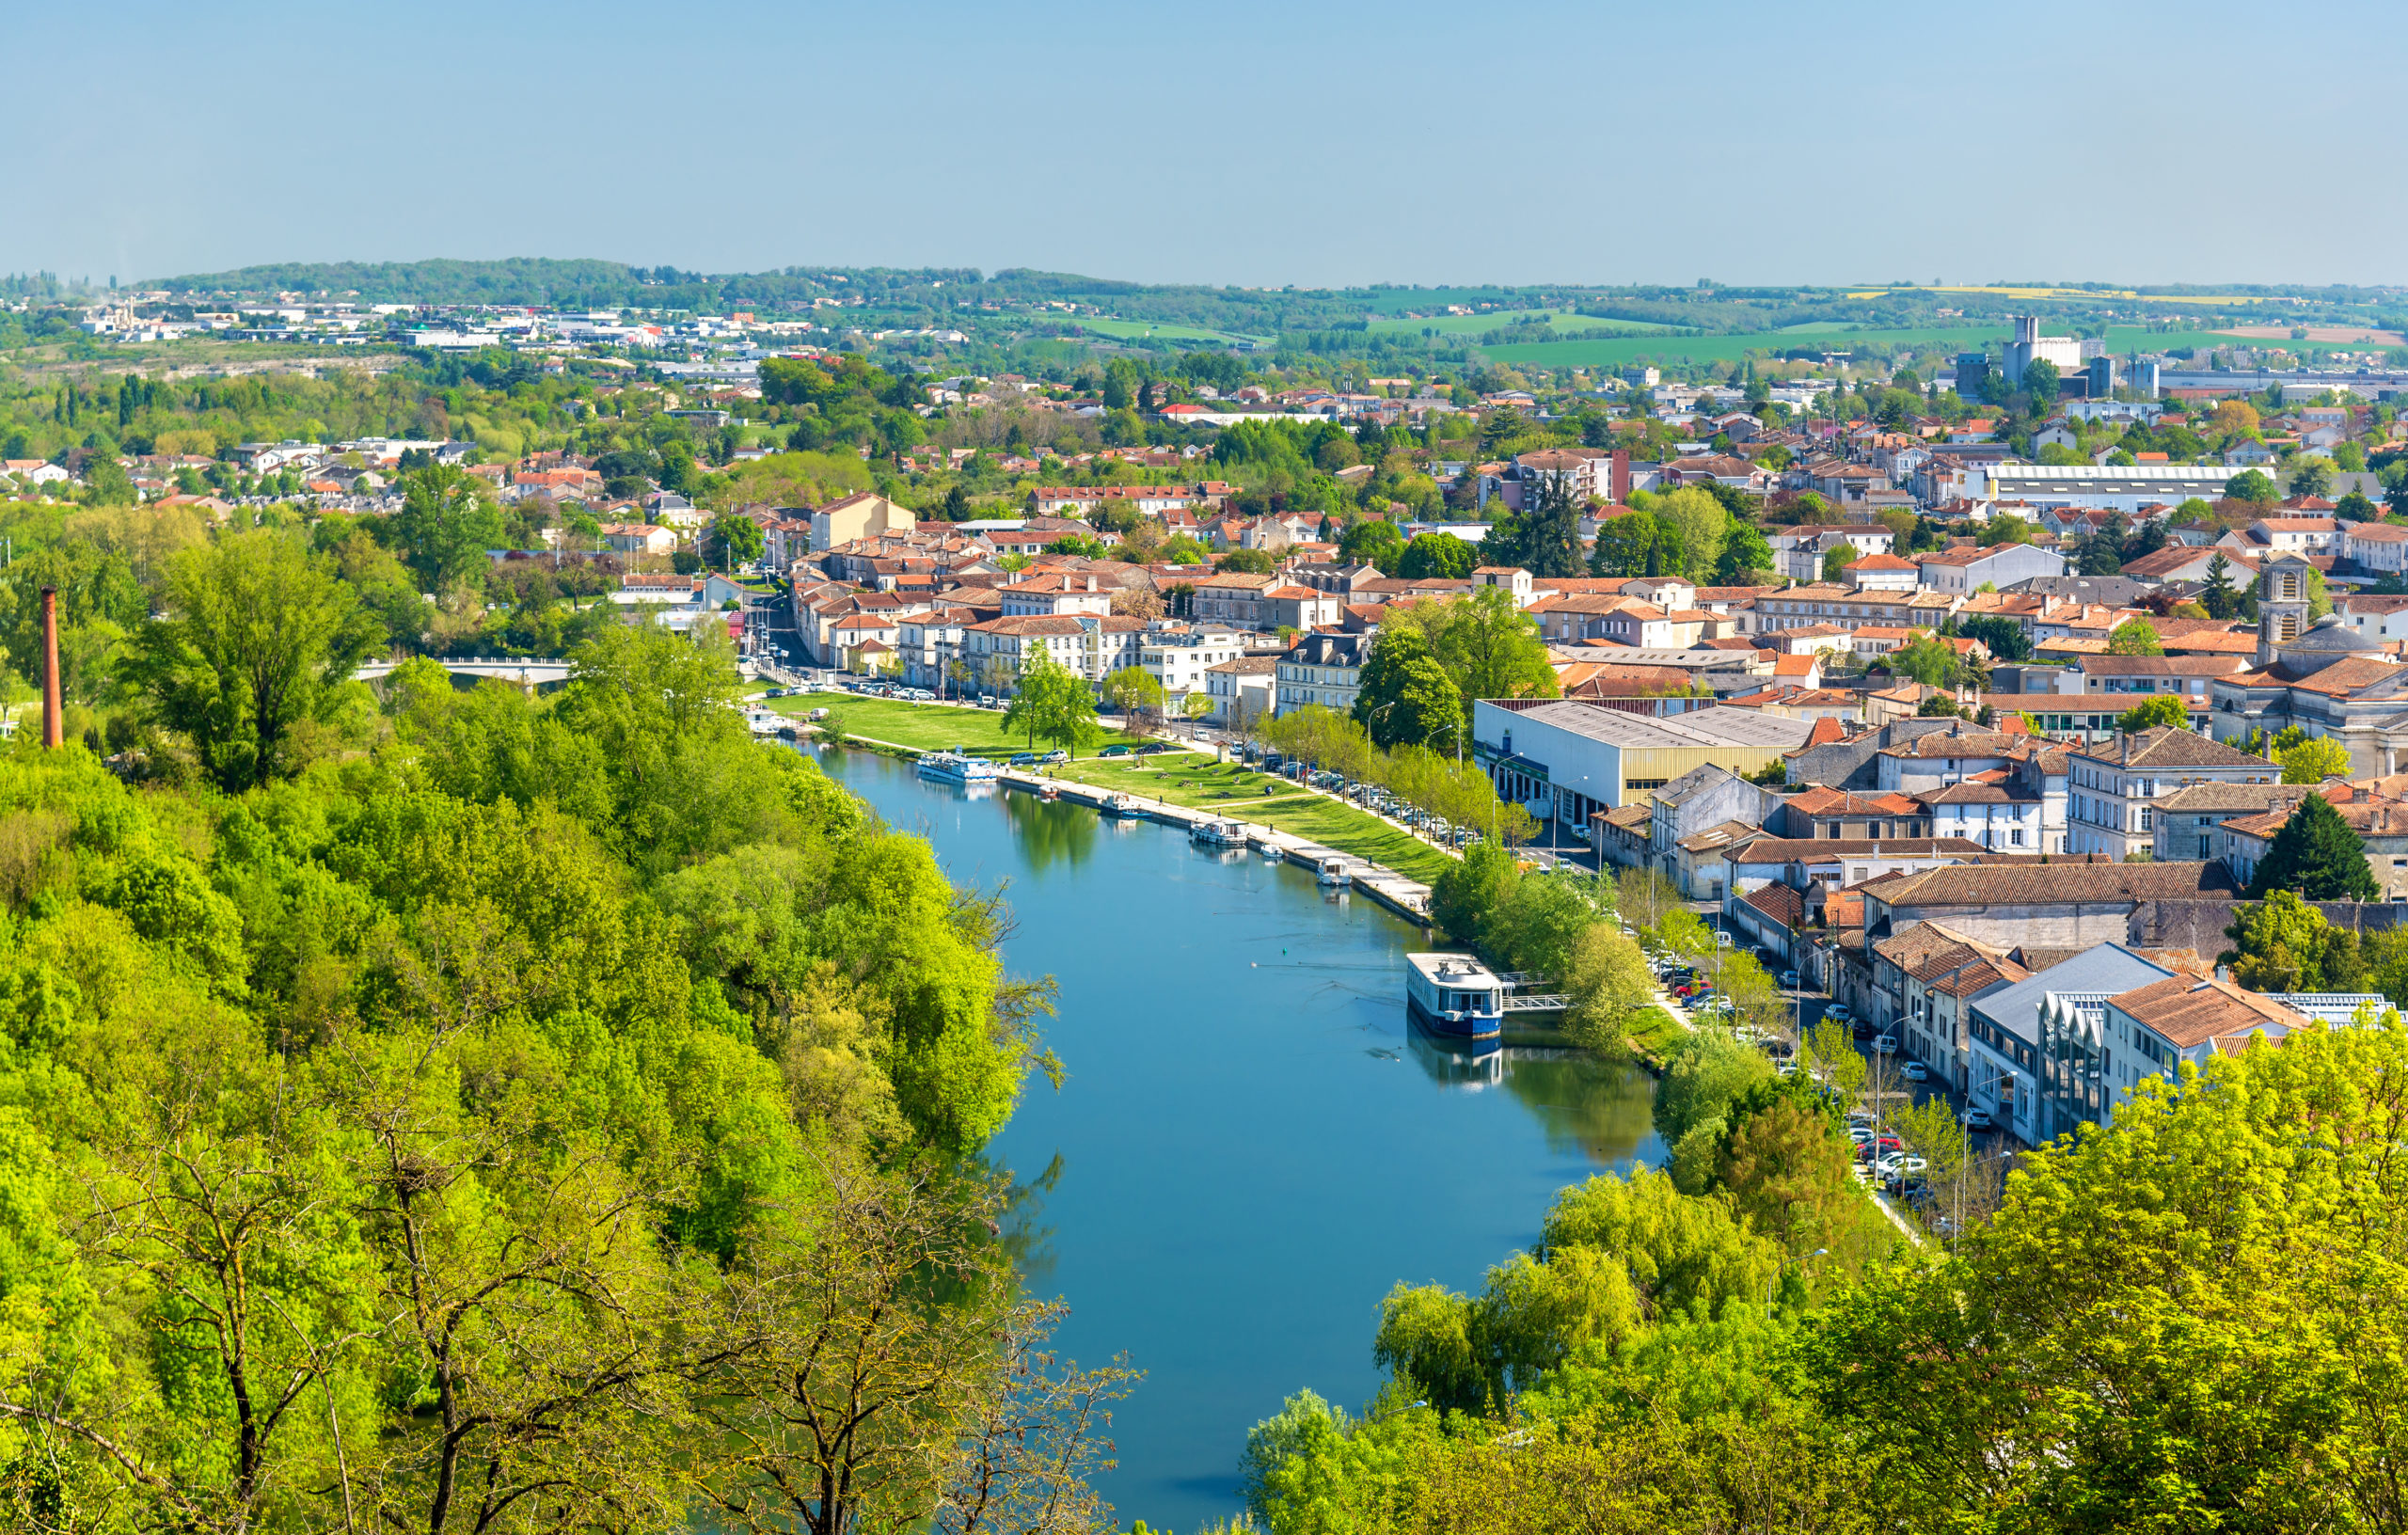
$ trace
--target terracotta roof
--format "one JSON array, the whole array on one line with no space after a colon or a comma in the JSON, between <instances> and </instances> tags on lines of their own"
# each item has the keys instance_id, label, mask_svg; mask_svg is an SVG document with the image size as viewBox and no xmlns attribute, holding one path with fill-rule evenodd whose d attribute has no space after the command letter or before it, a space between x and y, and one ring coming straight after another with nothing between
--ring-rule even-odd
<instances>
[{"instance_id":1,"label":"terracotta roof","mask_svg":"<svg viewBox=\"0 0 2408 1535\"><path fill-rule=\"evenodd\" d=\"M2149 1027L2179 1049L2251 1035L2270 1024L2288 1029L2308 1027L2310 1020L2271 1000L2226 981L2176 975L2110 998L2108 1004Z\"/></svg>"},{"instance_id":2,"label":"terracotta roof","mask_svg":"<svg viewBox=\"0 0 2408 1535\"><path fill-rule=\"evenodd\" d=\"M1777 862L1818 862L1829 858L1882 856L1909 858L1972 858L1984 851L1978 844L1960 837L1858 839L1845 838L1785 839L1766 836L1745 848L1745 861L1755 863Z\"/></svg>"},{"instance_id":3,"label":"terracotta roof","mask_svg":"<svg viewBox=\"0 0 2408 1535\"><path fill-rule=\"evenodd\" d=\"M2233 894L2236 882L2221 862L2125 862L2061 860L2044 863L1949 865L1867 883L1883 887L1872 893L1893 907L1973 907L1996 905L2097 905Z\"/></svg>"},{"instance_id":4,"label":"terracotta roof","mask_svg":"<svg viewBox=\"0 0 2408 1535\"><path fill-rule=\"evenodd\" d=\"M2185 728L2160 725L2135 735L2119 734L2111 740L2074 749L2074 754L2088 760L2128 768L2232 768L2259 767L2273 772L2274 764Z\"/></svg>"},{"instance_id":5,"label":"terracotta roof","mask_svg":"<svg viewBox=\"0 0 2408 1535\"><path fill-rule=\"evenodd\" d=\"M1799 892L1785 883L1770 882L1749 893L1743 902L1769 917L1785 928L1796 928L1801 925L1804 917L1804 899Z\"/></svg>"},{"instance_id":6,"label":"terracotta roof","mask_svg":"<svg viewBox=\"0 0 2408 1535\"><path fill-rule=\"evenodd\" d=\"M1870 795L1860 795L1821 785L1817 785L1787 798L1783 803L1793 810L1808 815L1915 815L1918 808L1912 799L1901 794L1887 792Z\"/></svg>"}]
</instances>

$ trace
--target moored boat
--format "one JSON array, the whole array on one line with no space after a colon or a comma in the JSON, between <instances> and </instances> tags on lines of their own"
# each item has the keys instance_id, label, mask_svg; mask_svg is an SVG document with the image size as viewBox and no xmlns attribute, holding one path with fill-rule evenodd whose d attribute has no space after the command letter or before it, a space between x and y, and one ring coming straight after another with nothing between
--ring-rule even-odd
<instances>
[{"instance_id":1,"label":"moored boat","mask_svg":"<svg viewBox=\"0 0 2408 1535\"><path fill-rule=\"evenodd\" d=\"M1242 849L1246 846L1246 834L1243 822L1205 820L1195 823L1191 828L1191 841L1200 846L1224 849L1231 848Z\"/></svg>"},{"instance_id":2,"label":"moored boat","mask_svg":"<svg viewBox=\"0 0 2408 1535\"><path fill-rule=\"evenodd\" d=\"M1002 770L997 765L987 759L954 752L934 752L922 754L917 763L919 776L935 781L963 784L990 784L999 781Z\"/></svg>"},{"instance_id":3,"label":"moored boat","mask_svg":"<svg viewBox=\"0 0 2408 1535\"><path fill-rule=\"evenodd\" d=\"M1320 861L1317 871L1318 881L1324 885L1343 888L1351 885L1352 878L1346 867L1342 858L1332 856Z\"/></svg>"},{"instance_id":4,"label":"moored boat","mask_svg":"<svg viewBox=\"0 0 2408 1535\"><path fill-rule=\"evenodd\" d=\"M1504 984L1474 956L1455 953L1412 953L1407 955L1406 997L1409 1016L1415 1023L1444 1038L1495 1039L1502 1033Z\"/></svg>"},{"instance_id":5,"label":"moored boat","mask_svg":"<svg viewBox=\"0 0 2408 1535\"><path fill-rule=\"evenodd\" d=\"M1100 814L1109 818L1120 818L1132 816L1136 813L1133 797L1121 793L1108 795L1099 805Z\"/></svg>"}]
</instances>

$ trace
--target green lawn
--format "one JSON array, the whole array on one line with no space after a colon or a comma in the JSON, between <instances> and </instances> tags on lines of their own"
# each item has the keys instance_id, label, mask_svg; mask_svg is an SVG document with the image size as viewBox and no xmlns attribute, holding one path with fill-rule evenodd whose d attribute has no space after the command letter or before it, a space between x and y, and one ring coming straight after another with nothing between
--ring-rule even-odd
<instances>
[{"instance_id":1,"label":"green lawn","mask_svg":"<svg viewBox=\"0 0 2408 1535\"><path fill-rule=\"evenodd\" d=\"M1025 736L1006 736L1000 712L823 692L765 702L763 706L783 713L800 715L814 707L827 707L839 716L848 733L922 751L964 745L978 752L990 754L1049 749L1041 740L1032 749ZM1108 731L1100 744L1142 741L1145 737Z\"/></svg>"},{"instance_id":2,"label":"green lawn","mask_svg":"<svg viewBox=\"0 0 2408 1535\"><path fill-rule=\"evenodd\" d=\"M1660 1006L1650 1005L1631 1015L1626 1021L1625 1034L1634 1051L1642 1057L1658 1062L1663 1062L1673 1044L1687 1032L1676 1018Z\"/></svg>"},{"instance_id":3,"label":"green lawn","mask_svg":"<svg viewBox=\"0 0 2408 1535\"><path fill-rule=\"evenodd\" d=\"M1190 808L1209 810L1272 827L1371 861L1426 885L1454 862L1453 857L1366 812L1234 763L1215 764L1209 755L1184 752L1143 758L1101 759L1089 752L1054 770L1064 779ZM767 708L796 716L819 705L832 709L850 735L922 751L961 746L996 757L1031 749L1025 737L1005 736L1000 712L838 694L816 693L763 703ZM1098 746L1146 739L1117 732L1107 732Z\"/></svg>"},{"instance_id":4,"label":"green lawn","mask_svg":"<svg viewBox=\"0 0 2408 1535\"><path fill-rule=\"evenodd\" d=\"M1054 770L1061 777L1095 786L1265 825L1384 865L1409 878L1428 885L1455 862L1452 856L1361 810L1234 764L1214 764L1208 757L1182 754L1131 760L1082 758ZM1265 794L1274 787L1281 791L1274 798Z\"/></svg>"}]
</instances>

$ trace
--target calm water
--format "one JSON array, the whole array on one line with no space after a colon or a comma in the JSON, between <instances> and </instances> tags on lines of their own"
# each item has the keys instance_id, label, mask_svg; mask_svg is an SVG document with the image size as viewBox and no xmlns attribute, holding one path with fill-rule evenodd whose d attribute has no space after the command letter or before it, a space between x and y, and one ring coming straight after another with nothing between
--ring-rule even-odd
<instances>
[{"instance_id":1,"label":"calm water","mask_svg":"<svg viewBox=\"0 0 2408 1535\"><path fill-rule=\"evenodd\" d=\"M1556 1190L1596 1170L1661 1160L1649 1122L1651 1079L1553 1052L1516 1052L1479 1068L1409 1033L1402 999L1402 957L1420 933L1366 899L1325 895L1306 870L1192 848L1181 832L1149 823L1112 823L1079 806L923 783L909 765L868 753L829 752L818 760L895 826L929 836L952 878L990 886L1006 879L1019 924L1006 953L1014 971L1057 977L1060 1013L1046 1029L1069 1073L1058 1093L1037 1077L993 1153L1031 1193L1022 1208L1031 1289L1072 1308L1057 1341L1064 1354L1093 1365L1122 1352L1148 1375L1115 1417L1120 1466L1102 1485L1122 1518L1184 1530L1236 1510L1235 1462L1248 1428L1306 1385L1353 1411L1379 1386L1370 1352L1378 1301L1399 1279L1476 1289L1486 1265L1530 1242Z\"/></svg>"}]
</instances>

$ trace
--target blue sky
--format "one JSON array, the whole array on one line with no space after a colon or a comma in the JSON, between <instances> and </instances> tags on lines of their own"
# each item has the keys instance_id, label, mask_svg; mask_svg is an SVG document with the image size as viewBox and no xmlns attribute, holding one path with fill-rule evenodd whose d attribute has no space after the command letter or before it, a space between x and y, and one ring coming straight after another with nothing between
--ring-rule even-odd
<instances>
[{"instance_id":1,"label":"blue sky","mask_svg":"<svg viewBox=\"0 0 2408 1535\"><path fill-rule=\"evenodd\" d=\"M1988 8L1731 0L1718 7L1298 0L1177 5L882 3L870 5L362 4L134 0L109 8L57 7L4 20L17 56L57 64L16 98L0 267L134 279L272 261L580 255L714 271L810 264L1031 266L1146 280L1230 283L1994 280L2408 281L2408 217L2388 131L2408 42L2396 8L2342 0L2291 15L2229 4Z\"/></svg>"}]
</instances>

